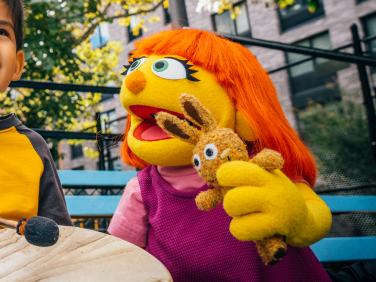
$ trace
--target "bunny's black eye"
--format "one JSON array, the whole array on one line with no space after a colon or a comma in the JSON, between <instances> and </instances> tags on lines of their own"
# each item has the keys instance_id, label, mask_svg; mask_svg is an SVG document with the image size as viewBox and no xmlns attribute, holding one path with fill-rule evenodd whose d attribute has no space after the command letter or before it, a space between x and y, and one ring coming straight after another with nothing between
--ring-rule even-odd
<instances>
[{"instance_id":1,"label":"bunny's black eye","mask_svg":"<svg viewBox=\"0 0 376 282\"><path fill-rule=\"evenodd\" d=\"M215 159L217 157L218 151L217 147L213 144L208 144L205 148L204 150L204 154L206 159L211 160Z\"/></svg>"},{"instance_id":2,"label":"bunny's black eye","mask_svg":"<svg viewBox=\"0 0 376 282\"><path fill-rule=\"evenodd\" d=\"M201 162L200 158L196 153L193 158L193 162L196 168L197 169L201 169Z\"/></svg>"}]
</instances>

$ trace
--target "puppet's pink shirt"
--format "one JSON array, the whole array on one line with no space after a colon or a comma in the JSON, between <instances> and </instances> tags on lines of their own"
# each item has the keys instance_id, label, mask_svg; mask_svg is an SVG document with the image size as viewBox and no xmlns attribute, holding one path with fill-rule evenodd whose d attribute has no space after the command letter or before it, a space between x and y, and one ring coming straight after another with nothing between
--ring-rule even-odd
<instances>
[{"instance_id":1,"label":"puppet's pink shirt","mask_svg":"<svg viewBox=\"0 0 376 282\"><path fill-rule=\"evenodd\" d=\"M137 176L129 181L122 197L109 226L108 232L112 235L141 247L146 246L149 226L148 215L143 202L139 183ZM188 191L195 190L201 187L205 184L192 165L186 165L188 166L166 167L158 166L157 168L160 175L174 188L181 191ZM301 178L290 179L294 182L303 182L309 185L308 182Z\"/></svg>"}]
</instances>

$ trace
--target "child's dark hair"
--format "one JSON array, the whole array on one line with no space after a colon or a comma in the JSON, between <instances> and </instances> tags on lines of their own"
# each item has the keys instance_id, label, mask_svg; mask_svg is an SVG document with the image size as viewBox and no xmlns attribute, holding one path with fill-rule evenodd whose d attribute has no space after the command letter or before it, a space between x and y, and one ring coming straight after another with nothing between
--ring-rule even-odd
<instances>
[{"instance_id":1,"label":"child's dark hair","mask_svg":"<svg viewBox=\"0 0 376 282\"><path fill-rule=\"evenodd\" d=\"M22 0L0 0L4 2L8 7L12 15L12 20L13 20L16 43L16 45L17 51L22 49L23 35L23 26L24 10L24 6L22 2Z\"/></svg>"}]
</instances>

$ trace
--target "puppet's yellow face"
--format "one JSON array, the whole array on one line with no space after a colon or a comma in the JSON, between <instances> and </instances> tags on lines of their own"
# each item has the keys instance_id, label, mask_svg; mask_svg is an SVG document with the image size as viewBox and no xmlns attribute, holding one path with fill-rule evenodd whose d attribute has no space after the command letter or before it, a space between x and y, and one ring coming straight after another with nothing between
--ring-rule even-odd
<instances>
[{"instance_id":1,"label":"puppet's yellow face","mask_svg":"<svg viewBox=\"0 0 376 282\"><path fill-rule=\"evenodd\" d=\"M178 139L169 137L156 123L153 114L162 111L168 112L182 118L184 117L180 108L178 100L182 93L187 93L196 96L206 108L208 108L220 127L234 128L236 110L225 90L216 80L215 75L186 61L186 59L179 56L164 56L151 55L135 59L128 69L121 90L121 102L123 106L131 115L131 126L127 138L130 149L141 159L151 164L166 166L172 166L187 165L192 163L192 151L194 146Z\"/></svg>"}]
</instances>

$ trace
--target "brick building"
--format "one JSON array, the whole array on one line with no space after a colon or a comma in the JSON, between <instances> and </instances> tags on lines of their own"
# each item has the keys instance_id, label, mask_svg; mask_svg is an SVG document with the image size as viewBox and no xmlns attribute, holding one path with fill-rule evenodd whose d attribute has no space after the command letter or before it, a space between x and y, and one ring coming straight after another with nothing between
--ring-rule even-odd
<instances>
[{"instance_id":1,"label":"brick building","mask_svg":"<svg viewBox=\"0 0 376 282\"><path fill-rule=\"evenodd\" d=\"M376 35L376 0L321 0L321 7L314 13L310 13L307 8L307 0L295 0L294 4L282 10L272 7L266 8L263 3L258 4L251 0L241 1L235 4L242 12L235 20L231 19L230 12L226 11L220 14L204 12L196 13L197 0L185 0L189 27L211 31L280 42L325 49L333 49L351 43L352 39L350 29L350 25L354 23L358 25L361 37ZM278 93L280 101L291 124L297 129L296 116L293 109L306 107L310 101L317 102L338 98L338 91L334 91L330 85L334 85L344 93L350 92L360 87L356 66L318 58L271 74L270 76L274 83ZM133 43L143 37L164 29L168 29L170 25L170 16L168 10L161 6L154 13L162 19L154 24L146 23L148 31L136 37L131 32L133 19L130 27L120 26L116 23L101 25L92 38L92 44L98 47L112 40L122 42L124 50L120 57L120 62L119 70L127 63L130 51L134 49ZM267 71L273 70L290 63L306 58L306 56L257 47L248 47ZM76 169L95 170L97 161L83 157L82 149L62 143L61 150L67 155L60 163L61 169ZM127 115L121 105L118 97L115 95L102 102L103 106L102 112L111 120ZM111 155L112 169L120 170L133 170L118 159L120 145L111 148ZM113 125L119 133L124 131L126 120L122 120ZM376 53L376 39L366 46L371 53ZM346 95L342 94L341 99L346 99ZM370 70L375 74L376 70ZM347 51L352 52L351 48Z\"/></svg>"}]
</instances>

